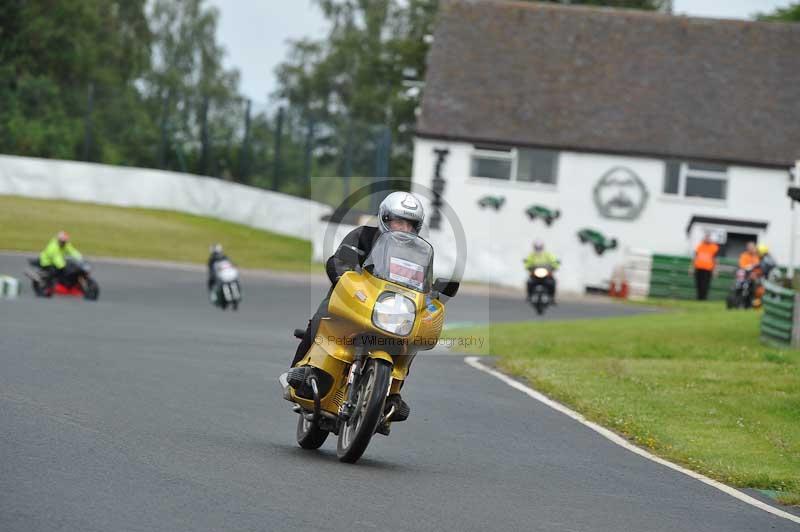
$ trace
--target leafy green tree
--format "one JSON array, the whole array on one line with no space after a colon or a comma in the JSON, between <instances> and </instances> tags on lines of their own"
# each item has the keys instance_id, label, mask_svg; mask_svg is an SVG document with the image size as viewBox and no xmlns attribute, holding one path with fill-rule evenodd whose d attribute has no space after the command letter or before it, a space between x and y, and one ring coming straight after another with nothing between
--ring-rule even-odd
<instances>
[{"instance_id":1,"label":"leafy green tree","mask_svg":"<svg viewBox=\"0 0 800 532\"><path fill-rule=\"evenodd\" d=\"M392 136L390 176L410 176L411 170L413 132L422 91L417 83L425 77L426 59L439 2L434 0L316 0L317 6L321 9L331 28L327 38L319 40L305 39L294 42L286 60L276 70L279 86L276 96L297 109L303 121L316 123L320 132L316 140L320 164L317 169L327 175L374 175L377 141L383 129L388 128ZM563 0L555 3L598 5L654 10L665 7L666 0Z\"/></svg>"},{"instance_id":2,"label":"leafy green tree","mask_svg":"<svg viewBox=\"0 0 800 532\"><path fill-rule=\"evenodd\" d=\"M134 111L140 107L134 82L149 65L149 32L144 11L145 0L89 0L81 2L47 2L43 0L10 0L0 8L0 120L5 125L0 132L0 149L9 153L65 158L81 157L85 135L84 128L91 85L93 111L92 122L94 148L90 154L92 160L119 162L124 159L135 163L136 156L125 145L132 146L132 139L114 138L113 133L124 131L126 135L142 131L142 122L147 126L146 114Z\"/></svg>"},{"instance_id":3,"label":"leafy green tree","mask_svg":"<svg viewBox=\"0 0 800 532\"><path fill-rule=\"evenodd\" d=\"M153 46L154 67L148 76L147 92L149 97L159 104L159 122L163 137L157 146L161 163L203 174L222 174L235 167L230 148L243 122L243 101L238 92L239 74L235 69L225 69L222 63L224 51L215 39L219 15L215 8L207 8L202 0L156 0L153 4L150 19L154 35Z\"/></svg>"},{"instance_id":4,"label":"leafy green tree","mask_svg":"<svg viewBox=\"0 0 800 532\"><path fill-rule=\"evenodd\" d=\"M773 13L765 14L760 14L756 16L758 20L767 21L790 22L800 22L800 3L794 3L786 7L776 9Z\"/></svg>"}]
</instances>

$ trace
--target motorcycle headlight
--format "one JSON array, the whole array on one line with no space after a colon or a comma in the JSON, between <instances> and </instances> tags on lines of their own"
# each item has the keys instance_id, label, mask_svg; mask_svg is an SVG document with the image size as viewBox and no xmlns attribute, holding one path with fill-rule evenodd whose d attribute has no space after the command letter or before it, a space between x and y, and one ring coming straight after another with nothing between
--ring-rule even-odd
<instances>
[{"instance_id":1,"label":"motorcycle headlight","mask_svg":"<svg viewBox=\"0 0 800 532\"><path fill-rule=\"evenodd\" d=\"M409 298L393 292L384 292L378 299L373 309L372 318L373 323L379 328L390 333L402 336L408 335L412 330L416 314L416 310L414 302Z\"/></svg>"},{"instance_id":2,"label":"motorcycle headlight","mask_svg":"<svg viewBox=\"0 0 800 532\"><path fill-rule=\"evenodd\" d=\"M547 268L539 267L534 269L534 276L538 278L545 278L548 276L548 272Z\"/></svg>"}]
</instances>

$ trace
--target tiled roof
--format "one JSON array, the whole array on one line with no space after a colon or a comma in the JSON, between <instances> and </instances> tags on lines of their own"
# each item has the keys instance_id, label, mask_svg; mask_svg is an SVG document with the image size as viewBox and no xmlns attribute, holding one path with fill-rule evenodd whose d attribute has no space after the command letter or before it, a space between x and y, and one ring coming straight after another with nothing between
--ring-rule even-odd
<instances>
[{"instance_id":1,"label":"tiled roof","mask_svg":"<svg viewBox=\"0 0 800 532\"><path fill-rule=\"evenodd\" d=\"M800 158L800 24L686 18L641 11L488 0L443 0L429 58L422 108L416 132L422 136L579 150L784 166Z\"/></svg>"}]
</instances>

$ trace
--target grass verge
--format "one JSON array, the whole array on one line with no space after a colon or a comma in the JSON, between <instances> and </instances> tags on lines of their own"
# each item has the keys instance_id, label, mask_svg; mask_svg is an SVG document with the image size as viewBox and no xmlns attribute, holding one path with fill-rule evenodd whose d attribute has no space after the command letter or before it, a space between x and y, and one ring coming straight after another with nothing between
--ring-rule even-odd
<instances>
[{"instance_id":1,"label":"grass verge","mask_svg":"<svg viewBox=\"0 0 800 532\"><path fill-rule=\"evenodd\" d=\"M649 301L653 305L663 305L668 312L627 317L576 321L503 324L447 331L447 337L479 336L484 338L483 354L499 355L498 366L506 372L522 377L537 389L583 413L588 418L610 428L659 455L730 485L780 491L779 500L786 504L800 504L800 351L767 347L758 341L759 312L727 311L718 303L668 302Z\"/></svg>"},{"instance_id":2,"label":"grass verge","mask_svg":"<svg viewBox=\"0 0 800 532\"><path fill-rule=\"evenodd\" d=\"M310 242L215 219L170 211L136 208L126 208L57 200L44 200L0 195L0 249L38 253L59 229L63 229L69 232L77 248L88 257L99 256L151 259L198 263L206 263L209 244L220 242L236 263L242 267L297 271L317 271L322 269L317 265L311 265L311 246Z\"/></svg>"}]
</instances>

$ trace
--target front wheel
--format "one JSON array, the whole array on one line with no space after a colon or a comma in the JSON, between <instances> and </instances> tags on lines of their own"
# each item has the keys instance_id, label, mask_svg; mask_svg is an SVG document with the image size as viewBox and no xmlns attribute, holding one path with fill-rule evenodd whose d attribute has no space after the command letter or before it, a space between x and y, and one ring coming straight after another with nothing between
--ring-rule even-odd
<instances>
[{"instance_id":1,"label":"front wheel","mask_svg":"<svg viewBox=\"0 0 800 532\"><path fill-rule=\"evenodd\" d=\"M308 449L312 450L321 447L328 437L329 432L319 428L317 424L306 420L302 412L299 416L296 435L298 445L304 449Z\"/></svg>"},{"instance_id":2,"label":"front wheel","mask_svg":"<svg viewBox=\"0 0 800 532\"><path fill-rule=\"evenodd\" d=\"M543 298L542 294L539 294L536 301L535 308L538 315L542 315L544 312L546 305Z\"/></svg>"},{"instance_id":3,"label":"front wheel","mask_svg":"<svg viewBox=\"0 0 800 532\"><path fill-rule=\"evenodd\" d=\"M87 300L96 301L99 297L99 292L100 292L98 283L92 278L88 278L86 281L86 287L84 297Z\"/></svg>"},{"instance_id":4,"label":"front wheel","mask_svg":"<svg viewBox=\"0 0 800 532\"><path fill-rule=\"evenodd\" d=\"M341 428L339 432L337 447L337 455L342 462L353 463L359 459L366 449L375 431L383 413L384 405L390 383L391 367L386 361L377 359L370 359L367 363L358 383L359 388L354 411L348 420Z\"/></svg>"},{"instance_id":5,"label":"front wheel","mask_svg":"<svg viewBox=\"0 0 800 532\"><path fill-rule=\"evenodd\" d=\"M42 285L39 281L33 280L31 286L32 284L32 289L34 294L38 297L46 297L46 295L44 289Z\"/></svg>"}]
</instances>

